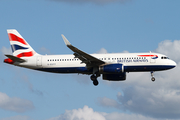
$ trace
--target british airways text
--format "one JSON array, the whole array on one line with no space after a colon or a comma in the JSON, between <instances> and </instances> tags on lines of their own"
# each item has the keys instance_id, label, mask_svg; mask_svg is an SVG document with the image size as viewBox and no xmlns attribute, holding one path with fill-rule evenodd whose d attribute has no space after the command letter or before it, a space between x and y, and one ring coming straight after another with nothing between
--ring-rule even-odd
<instances>
[{"instance_id":1,"label":"british airways text","mask_svg":"<svg viewBox=\"0 0 180 120\"><path fill-rule=\"evenodd\" d=\"M123 63L136 62L134 63L141 62L148 62L148 59L141 59L143 60L137 59L133 59L135 60L117 60L118 63Z\"/></svg>"}]
</instances>

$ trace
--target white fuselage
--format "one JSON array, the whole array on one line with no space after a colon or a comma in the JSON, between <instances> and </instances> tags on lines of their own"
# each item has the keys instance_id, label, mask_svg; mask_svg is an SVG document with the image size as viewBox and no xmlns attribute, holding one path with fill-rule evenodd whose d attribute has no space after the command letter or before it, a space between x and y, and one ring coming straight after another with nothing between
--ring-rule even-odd
<instances>
[{"instance_id":1,"label":"white fuselage","mask_svg":"<svg viewBox=\"0 0 180 120\"><path fill-rule=\"evenodd\" d=\"M89 54L103 61L107 64L123 64L124 68L124 72L134 72L157 71L170 69L176 66L176 63L164 55L156 53L119 53L113 54ZM15 65L28 68L44 71L50 72L61 73L77 73L88 74L92 74L92 70L88 70L85 63L81 63L83 62L77 58L74 58L74 55L40 55L36 56L24 58L27 62L21 63L14 63ZM159 56L156 58L152 57L150 56L154 55Z\"/></svg>"}]
</instances>

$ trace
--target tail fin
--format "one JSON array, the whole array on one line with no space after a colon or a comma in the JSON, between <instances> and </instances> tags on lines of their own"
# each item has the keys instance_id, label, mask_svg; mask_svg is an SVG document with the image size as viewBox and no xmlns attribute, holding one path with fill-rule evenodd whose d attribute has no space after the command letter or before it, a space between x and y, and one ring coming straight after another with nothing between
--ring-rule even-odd
<instances>
[{"instance_id":1,"label":"tail fin","mask_svg":"<svg viewBox=\"0 0 180 120\"><path fill-rule=\"evenodd\" d=\"M33 49L25 40L18 32L17 30L13 29L8 29L7 31L9 38L13 54L13 56L15 56L19 58L24 57L31 57L35 55L38 55Z\"/></svg>"}]
</instances>

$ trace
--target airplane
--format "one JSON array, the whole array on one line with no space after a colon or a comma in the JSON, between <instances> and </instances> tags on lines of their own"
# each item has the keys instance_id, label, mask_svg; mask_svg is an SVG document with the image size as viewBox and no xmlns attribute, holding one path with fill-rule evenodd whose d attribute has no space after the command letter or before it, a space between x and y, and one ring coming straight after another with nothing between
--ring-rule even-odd
<instances>
[{"instance_id":1,"label":"airplane","mask_svg":"<svg viewBox=\"0 0 180 120\"><path fill-rule=\"evenodd\" d=\"M161 71L171 69L176 67L176 63L165 55L162 54L149 52L150 53L118 53L96 54L89 54L75 47L68 41L64 35L61 35L67 47L74 52L72 55L41 55L36 52L35 51L18 32L17 30L13 29L8 29L7 31L11 46L13 55L4 55L9 58L4 59L4 62L13 65L17 66L46 72L59 73L74 73L91 75L90 78L96 87L99 83L97 79L99 77L102 75L103 80L116 81L122 81L126 80L126 73L133 72L150 72L152 81L155 81L155 78L153 74L156 71Z\"/></svg>"}]
</instances>

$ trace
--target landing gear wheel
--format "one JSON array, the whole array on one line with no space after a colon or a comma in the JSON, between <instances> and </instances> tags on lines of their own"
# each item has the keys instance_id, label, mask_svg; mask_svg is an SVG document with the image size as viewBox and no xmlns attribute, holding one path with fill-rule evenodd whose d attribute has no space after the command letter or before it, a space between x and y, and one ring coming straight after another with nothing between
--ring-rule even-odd
<instances>
[{"instance_id":1,"label":"landing gear wheel","mask_svg":"<svg viewBox=\"0 0 180 120\"><path fill-rule=\"evenodd\" d=\"M98 78L94 75L93 75L90 77L92 81L98 80L96 79Z\"/></svg>"},{"instance_id":2,"label":"landing gear wheel","mask_svg":"<svg viewBox=\"0 0 180 120\"><path fill-rule=\"evenodd\" d=\"M153 76L151 79L154 83L155 79Z\"/></svg>"},{"instance_id":3,"label":"landing gear wheel","mask_svg":"<svg viewBox=\"0 0 180 120\"><path fill-rule=\"evenodd\" d=\"M94 86L97 86L99 83L97 79L98 75L96 74L97 75L93 75L95 74L91 75L91 77L90 77L93 82Z\"/></svg>"},{"instance_id":4,"label":"landing gear wheel","mask_svg":"<svg viewBox=\"0 0 180 120\"><path fill-rule=\"evenodd\" d=\"M96 87L99 83L97 80L94 80L93 83Z\"/></svg>"}]
</instances>

